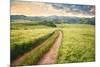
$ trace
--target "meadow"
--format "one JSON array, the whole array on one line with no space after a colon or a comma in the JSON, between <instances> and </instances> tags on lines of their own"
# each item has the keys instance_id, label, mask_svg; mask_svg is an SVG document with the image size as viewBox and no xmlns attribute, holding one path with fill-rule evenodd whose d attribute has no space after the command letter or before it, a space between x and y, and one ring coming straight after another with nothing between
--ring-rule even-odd
<instances>
[{"instance_id":1,"label":"meadow","mask_svg":"<svg viewBox=\"0 0 100 67\"><path fill-rule=\"evenodd\" d=\"M66 24L62 25L58 25L63 31L63 35L64 33L62 43L59 49L57 61L57 63L68 63L87 62L95 61L95 27L94 25L82 24Z\"/></svg>"},{"instance_id":2,"label":"meadow","mask_svg":"<svg viewBox=\"0 0 100 67\"><path fill-rule=\"evenodd\" d=\"M20 56L24 53L32 49L33 48L34 48L40 44L44 41L49 37L50 37L53 31L51 28L51 30L41 29L36 29L34 30L12 30L11 33L11 60L15 60L16 58ZM46 32L43 32L44 31Z\"/></svg>"},{"instance_id":3,"label":"meadow","mask_svg":"<svg viewBox=\"0 0 100 67\"><path fill-rule=\"evenodd\" d=\"M95 27L94 25L86 24L56 24L57 27L52 27L45 25L38 24L40 25L33 24L28 21L28 24L23 22L21 21L23 20L19 21L23 23L14 23L15 21L11 23L11 62L12 62L25 53L26 53L31 50L31 52L27 55L25 56L23 60L21 60L19 64L17 60L16 64L14 65L26 65L37 64L37 63L43 55L44 54L48 51L57 37L58 35L57 30L61 30L63 33L63 37L62 42L59 48L56 64L57 62L57 64L62 63L66 63L83 62L88 62L95 61Z\"/></svg>"}]
</instances>

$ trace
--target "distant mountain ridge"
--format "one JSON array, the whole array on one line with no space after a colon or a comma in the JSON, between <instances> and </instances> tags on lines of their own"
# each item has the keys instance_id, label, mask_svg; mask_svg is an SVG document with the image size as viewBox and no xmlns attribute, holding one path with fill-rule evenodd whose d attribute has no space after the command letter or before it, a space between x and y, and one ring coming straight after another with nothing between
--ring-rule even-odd
<instances>
[{"instance_id":1,"label":"distant mountain ridge","mask_svg":"<svg viewBox=\"0 0 100 67\"><path fill-rule=\"evenodd\" d=\"M55 23L66 23L73 24L71 23L76 24L78 23L79 24L93 24L94 26L95 22L95 17L89 18L76 17L70 16L54 16L56 15L52 16L31 16L17 15L12 15L10 16L11 20L25 20L38 21L49 21Z\"/></svg>"}]
</instances>

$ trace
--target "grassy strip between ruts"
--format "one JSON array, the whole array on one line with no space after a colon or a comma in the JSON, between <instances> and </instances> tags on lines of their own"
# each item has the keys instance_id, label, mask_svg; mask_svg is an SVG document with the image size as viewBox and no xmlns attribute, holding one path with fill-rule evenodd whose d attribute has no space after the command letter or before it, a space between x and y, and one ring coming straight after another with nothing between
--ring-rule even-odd
<instances>
[{"instance_id":1,"label":"grassy strip between ruts","mask_svg":"<svg viewBox=\"0 0 100 67\"><path fill-rule=\"evenodd\" d=\"M29 41L28 43L23 43L20 45L15 44L14 43L15 47L11 49L11 62L15 60L15 59L19 57L28 51L38 46L39 45L49 37L54 33L49 33L51 34L48 34L39 38L38 38L33 41Z\"/></svg>"},{"instance_id":2,"label":"grassy strip between ruts","mask_svg":"<svg viewBox=\"0 0 100 67\"><path fill-rule=\"evenodd\" d=\"M18 62L14 61L16 62L12 65L26 65L37 64L37 63L44 54L48 51L55 41L56 39L59 35L59 31L57 31L53 32L53 35L52 35L45 41L40 45L34 49L30 51L30 53L24 57L21 61Z\"/></svg>"}]
</instances>

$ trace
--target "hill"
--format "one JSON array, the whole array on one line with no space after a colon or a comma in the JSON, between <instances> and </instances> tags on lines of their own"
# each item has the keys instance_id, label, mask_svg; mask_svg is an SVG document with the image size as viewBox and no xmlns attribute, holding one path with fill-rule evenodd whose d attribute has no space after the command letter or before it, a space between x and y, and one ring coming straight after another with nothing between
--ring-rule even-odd
<instances>
[{"instance_id":1,"label":"hill","mask_svg":"<svg viewBox=\"0 0 100 67\"><path fill-rule=\"evenodd\" d=\"M59 24L63 23L74 24L90 24L95 25L95 17L90 18L80 17L66 16L54 16L56 15L52 16L31 16L17 15L11 15L10 18L11 16L11 21L16 20L29 20L34 21L38 22L36 21L41 22L39 21L45 22L43 21L49 22L55 24L55 23Z\"/></svg>"}]
</instances>

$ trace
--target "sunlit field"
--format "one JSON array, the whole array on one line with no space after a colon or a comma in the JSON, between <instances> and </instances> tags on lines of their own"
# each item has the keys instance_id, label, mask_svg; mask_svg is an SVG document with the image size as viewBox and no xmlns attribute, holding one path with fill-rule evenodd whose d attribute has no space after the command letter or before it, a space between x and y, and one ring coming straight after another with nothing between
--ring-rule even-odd
<instances>
[{"instance_id":1,"label":"sunlit field","mask_svg":"<svg viewBox=\"0 0 100 67\"><path fill-rule=\"evenodd\" d=\"M63 37L62 42L59 48L57 59L56 63L58 64L59 63L66 63L83 62L90 62L95 61L95 27L94 25L84 24L56 24L57 27L54 28L46 26L39 27L39 25L35 26L33 25L29 25L27 28L27 23L23 28L22 30L21 26L24 26L22 24L22 22L20 28L18 25L14 24L12 24L11 29L11 62L12 62L25 53L26 53L31 50L32 50L28 55L23 58L23 60L15 62L15 64L20 65L26 65L37 64L40 59L43 55L44 54L49 50L53 43L56 39L58 35L57 31L54 30L61 30L63 33ZM19 24L20 26L20 23L18 23Z\"/></svg>"},{"instance_id":2,"label":"sunlit field","mask_svg":"<svg viewBox=\"0 0 100 67\"><path fill-rule=\"evenodd\" d=\"M43 36L54 31L54 29L48 29L50 30L46 29L36 29L32 30L28 29L30 30L11 30L11 46L13 49L13 44L19 44L19 45L23 43L28 43L29 41L33 41L33 40Z\"/></svg>"},{"instance_id":3,"label":"sunlit field","mask_svg":"<svg viewBox=\"0 0 100 67\"><path fill-rule=\"evenodd\" d=\"M26 29L22 30L24 29L19 29L19 31L15 25L15 28L11 30L11 59L12 61L16 59L18 57L22 55L26 52L34 48L40 44L47 39L48 39L48 36L49 38L55 29L51 29L53 28L49 29L49 30L44 28L40 29L30 29L24 30Z\"/></svg>"},{"instance_id":4,"label":"sunlit field","mask_svg":"<svg viewBox=\"0 0 100 67\"><path fill-rule=\"evenodd\" d=\"M84 62L95 61L95 30L94 25L79 24L65 24L63 25L59 25L57 26L61 27L62 30L64 35L63 36L62 44L61 45L59 49L57 61L57 63L71 63L80 62Z\"/></svg>"}]
</instances>

